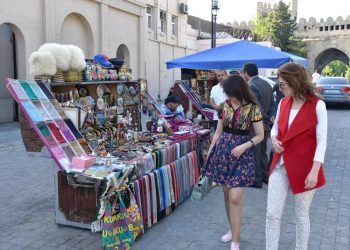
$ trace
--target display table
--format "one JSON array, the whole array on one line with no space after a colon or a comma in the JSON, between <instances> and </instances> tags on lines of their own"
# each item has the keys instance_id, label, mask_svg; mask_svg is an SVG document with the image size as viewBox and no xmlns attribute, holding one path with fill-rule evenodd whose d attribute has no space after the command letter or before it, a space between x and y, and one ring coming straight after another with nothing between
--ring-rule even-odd
<instances>
[{"instance_id":1,"label":"display table","mask_svg":"<svg viewBox=\"0 0 350 250\"><path fill-rule=\"evenodd\" d=\"M202 139L209 135L207 134L200 136L196 136L191 139L175 142L164 148L152 153L154 168L152 171L140 171L139 176L135 178L131 183L137 193L136 198L142 215L146 215L149 204L149 198L151 193L157 194L154 198L159 201L163 200L163 196L171 196L172 201L157 207L152 207L152 211L159 211L154 213L154 216L143 216L145 227L150 227L158 221L156 218L161 218L168 214L186 199L190 195L191 191L199 176L199 168L202 157L200 152L203 146ZM105 181L81 176L76 176L64 174L60 171L55 171L56 219L57 224L72 226L81 228L90 229L92 222L96 220L96 215L98 211L98 207L99 199L104 189ZM151 187L144 189L142 194L137 188L141 185L146 185L145 183L153 180L162 175L164 180L172 184L160 197L161 188ZM163 173L170 174L165 178ZM172 176L170 180L169 176Z\"/></svg>"},{"instance_id":2,"label":"display table","mask_svg":"<svg viewBox=\"0 0 350 250\"><path fill-rule=\"evenodd\" d=\"M205 142L208 142L209 130L203 130L198 126L187 124L183 130L175 132L170 136L164 133L143 134L139 132L140 124L138 109L140 104L136 95L131 101L130 95L124 96L124 104L121 114L109 113L107 109L98 113L108 118L126 115L117 119L115 123L103 126L99 123L99 127L90 130L83 135L73 123L56 99L66 95L56 92L56 98L43 82L7 79L7 87L18 103L21 110L49 153L60 170L55 172L55 211L57 224L90 229L95 232L102 231L102 245L106 247L118 246L125 247L130 247L138 236L165 216L169 214L189 196L199 177L199 168L203 160L202 154ZM96 100L101 104L98 108L103 108L102 103L110 99L109 94L128 87L117 82L118 86L112 85L111 90L105 100L100 97ZM132 113L126 105L127 101L134 102ZM104 86L98 85L96 91L103 91ZM135 87L129 86L130 93L136 94L132 91ZM137 84L135 81L127 84Z\"/></svg>"}]
</instances>

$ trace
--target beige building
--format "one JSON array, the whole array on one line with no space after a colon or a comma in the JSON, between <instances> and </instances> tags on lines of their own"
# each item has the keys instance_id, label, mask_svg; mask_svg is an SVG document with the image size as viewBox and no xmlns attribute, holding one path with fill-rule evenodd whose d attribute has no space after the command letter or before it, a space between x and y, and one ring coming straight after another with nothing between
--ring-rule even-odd
<instances>
[{"instance_id":1,"label":"beige building","mask_svg":"<svg viewBox=\"0 0 350 250\"><path fill-rule=\"evenodd\" d=\"M39 48L43 43L52 42L77 45L83 49L87 58L91 58L98 53L103 53L110 57L116 57L123 58L132 70L134 78L147 78L150 93L155 97L165 98L170 87L176 79L180 79L180 69L167 70L165 62L192 52L192 50L187 51L186 46L187 12L187 0L51 0L0 0L0 61L0 106L2 110L0 114L0 123L13 121L16 117L16 109L13 99L5 88L4 79L8 77L24 79L30 79L34 78L29 74L28 60L31 53Z\"/></svg>"}]
</instances>

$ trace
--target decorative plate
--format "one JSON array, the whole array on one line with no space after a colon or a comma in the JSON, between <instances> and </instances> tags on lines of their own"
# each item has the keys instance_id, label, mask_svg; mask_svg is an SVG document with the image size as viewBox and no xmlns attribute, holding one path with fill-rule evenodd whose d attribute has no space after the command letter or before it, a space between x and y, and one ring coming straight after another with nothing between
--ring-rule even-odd
<instances>
[{"instance_id":1,"label":"decorative plate","mask_svg":"<svg viewBox=\"0 0 350 250\"><path fill-rule=\"evenodd\" d=\"M81 105L84 110L88 110L89 106L89 104L87 100L85 99L87 98L81 97L80 97L79 101Z\"/></svg>"},{"instance_id":2,"label":"decorative plate","mask_svg":"<svg viewBox=\"0 0 350 250\"><path fill-rule=\"evenodd\" d=\"M97 101L97 107L99 110L103 110L105 107L105 100L104 102L103 98L98 98Z\"/></svg>"},{"instance_id":3,"label":"decorative plate","mask_svg":"<svg viewBox=\"0 0 350 250\"><path fill-rule=\"evenodd\" d=\"M134 87L132 86L130 86L129 89L129 93L132 95L136 95L136 91Z\"/></svg>"},{"instance_id":4,"label":"decorative plate","mask_svg":"<svg viewBox=\"0 0 350 250\"><path fill-rule=\"evenodd\" d=\"M103 85L99 85L96 90L97 96L100 98L102 98L104 94L105 90L104 86Z\"/></svg>"},{"instance_id":5,"label":"decorative plate","mask_svg":"<svg viewBox=\"0 0 350 250\"><path fill-rule=\"evenodd\" d=\"M114 102L114 96L111 95L110 92L106 92L103 98L104 98L105 102L109 105L107 106L113 106Z\"/></svg>"},{"instance_id":6,"label":"decorative plate","mask_svg":"<svg viewBox=\"0 0 350 250\"><path fill-rule=\"evenodd\" d=\"M123 97L119 96L116 100L116 102L117 106L122 107L123 107L124 103L124 101Z\"/></svg>"},{"instance_id":7,"label":"decorative plate","mask_svg":"<svg viewBox=\"0 0 350 250\"><path fill-rule=\"evenodd\" d=\"M85 98L88 103L91 107L94 107L95 105L95 100L90 96L86 96Z\"/></svg>"},{"instance_id":8,"label":"decorative plate","mask_svg":"<svg viewBox=\"0 0 350 250\"><path fill-rule=\"evenodd\" d=\"M80 97L86 97L88 94L88 89L84 87L79 87L79 89L78 89Z\"/></svg>"},{"instance_id":9,"label":"decorative plate","mask_svg":"<svg viewBox=\"0 0 350 250\"><path fill-rule=\"evenodd\" d=\"M125 92L125 86L122 84L118 84L117 87L117 92L120 96L121 95Z\"/></svg>"}]
</instances>

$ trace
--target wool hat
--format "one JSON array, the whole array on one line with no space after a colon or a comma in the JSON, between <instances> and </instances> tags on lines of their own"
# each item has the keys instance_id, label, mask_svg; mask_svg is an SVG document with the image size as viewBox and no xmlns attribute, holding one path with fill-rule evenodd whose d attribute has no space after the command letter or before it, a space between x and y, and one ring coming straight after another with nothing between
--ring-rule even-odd
<instances>
[{"instance_id":1,"label":"wool hat","mask_svg":"<svg viewBox=\"0 0 350 250\"><path fill-rule=\"evenodd\" d=\"M101 64L104 67L110 68L113 67L113 64L109 62L108 57L102 54L96 54L94 57L94 62Z\"/></svg>"}]
</instances>

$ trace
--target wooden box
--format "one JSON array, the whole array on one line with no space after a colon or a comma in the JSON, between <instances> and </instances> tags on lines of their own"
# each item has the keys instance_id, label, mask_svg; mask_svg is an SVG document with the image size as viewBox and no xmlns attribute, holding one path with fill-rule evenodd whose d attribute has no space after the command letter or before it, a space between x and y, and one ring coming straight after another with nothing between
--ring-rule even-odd
<instances>
[{"instance_id":1,"label":"wooden box","mask_svg":"<svg viewBox=\"0 0 350 250\"><path fill-rule=\"evenodd\" d=\"M57 224L77 227L81 228L90 229L91 223L96 220L98 205L98 200L103 190L103 185L101 181L83 177L74 177L70 175L63 174L62 172L56 170L55 186L56 204L56 211L55 215Z\"/></svg>"}]
</instances>

